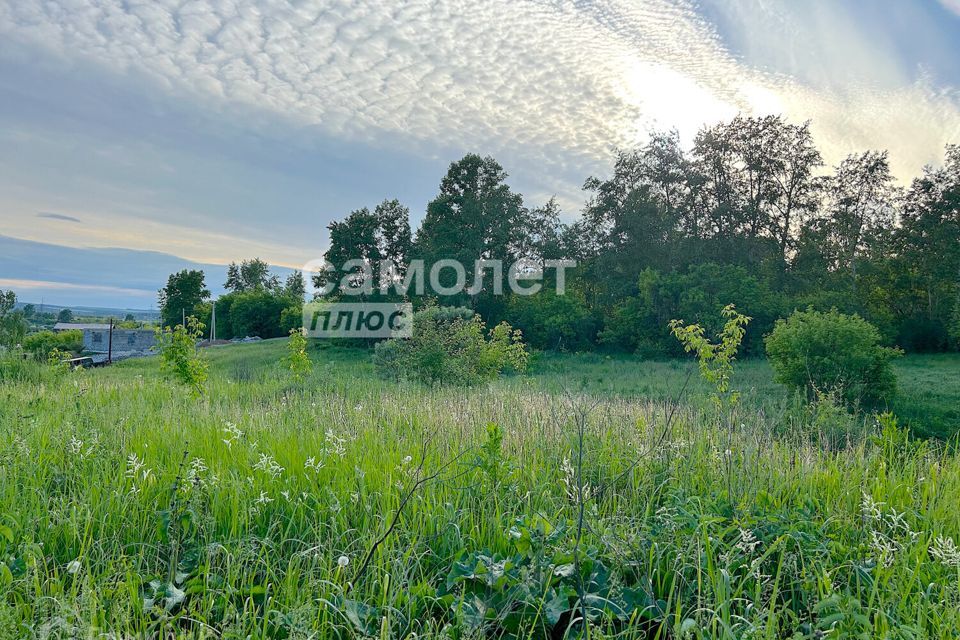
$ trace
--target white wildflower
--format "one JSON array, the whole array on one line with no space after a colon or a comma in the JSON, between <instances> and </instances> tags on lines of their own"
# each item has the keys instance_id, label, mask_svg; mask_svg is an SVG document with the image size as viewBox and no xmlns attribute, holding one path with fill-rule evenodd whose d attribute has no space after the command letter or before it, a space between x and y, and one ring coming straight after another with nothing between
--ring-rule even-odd
<instances>
[{"instance_id":1,"label":"white wildflower","mask_svg":"<svg viewBox=\"0 0 960 640\"><path fill-rule=\"evenodd\" d=\"M337 436L329 427L325 433L325 453L328 455L333 454L343 458L346 454L346 450L344 445L345 439Z\"/></svg>"},{"instance_id":2,"label":"white wildflower","mask_svg":"<svg viewBox=\"0 0 960 640\"><path fill-rule=\"evenodd\" d=\"M960 549L958 549L952 538L948 537L937 536L929 549L929 554L945 566L956 568L960 567Z\"/></svg>"},{"instance_id":3,"label":"white wildflower","mask_svg":"<svg viewBox=\"0 0 960 640\"><path fill-rule=\"evenodd\" d=\"M342 569L342 568L346 568L349 564L349 559L346 555L342 555L338 558L337 562L338 566Z\"/></svg>"},{"instance_id":4,"label":"white wildflower","mask_svg":"<svg viewBox=\"0 0 960 640\"><path fill-rule=\"evenodd\" d=\"M749 529L739 528L740 539L735 546L735 548L746 555L752 555L755 550L760 544L760 542Z\"/></svg>"},{"instance_id":5,"label":"white wildflower","mask_svg":"<svg viewBox=\"0 0 960 640\"><path fill-rule=\"evenodd\" d=\"M81 567L81 563L77 560L73 560L66 565L66 569L68 573L72 574L76 574L80 571Z\"/></svg>"},{"instance_id":6,"label":"white wildflower","mask_svg":"<svg viewBox=\"0 0 960 640\"><path fill-rule=\"evenodd\" d=\"M222 430L227 437L222 440L229 448L231 448L233 443L242 437L243 433L234 423L227 422L225 427Z\"/></svg>"},{"instance_id":7,"label":"white wildflower","mask_svg":"<svg viewBox=\"0 0 960 640\"><path fill-rule=\"evenodd\" d=\"M278 464L272 456L261 452L258 462L254 465L254 469L262 471L269 474L274 478L278 477L284 472L284 468Z\"/></svg>"},{"instance_id":8,"label":"white wildflower","mask_svg":"<svg viewBox=\"0 0 960 640\"><path fill-rule=\"evenodd\" d=\"M67 447L68 453L74 456L78 456L82 454L83 446L83 441L79 439L72 435Z\"/></svg>"},{"instance_id":9,"label":"white wildflower","mask_svg":"<svg viewBox=\"0 0 960 640\"><path fill-rule=\"evenodd\" d=\"M573 466L569 457L564 457L561 465L562 479L568 497L573 500L578 500L580 496L580 491L581 487L578 485L577 472ZM582 485L582 493L584 500L590 499L591 489L589 483L584 482Z\"/></svg>"}]
</instances>

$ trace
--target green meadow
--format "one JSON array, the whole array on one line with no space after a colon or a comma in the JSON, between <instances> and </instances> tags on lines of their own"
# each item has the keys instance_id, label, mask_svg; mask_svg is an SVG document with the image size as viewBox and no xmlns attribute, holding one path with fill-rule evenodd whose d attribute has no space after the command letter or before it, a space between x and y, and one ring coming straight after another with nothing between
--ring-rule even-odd
<instances>
[{"instance_id":1,"label":"green meadow","mask_svg":"<svg viewBox=\"0 0 960 640\"><path fill-rule=\"evenodd\" d=\"M207 349L212 369L202 397L160 377L156 358L133 360L102 369L67 373L31 370L0 385L0 638L474 638L956 638L960 633L960 462L950 444L960 425L960 356L907 356L897 363L900 392L885 415L850 416L827 407L809 407L776 384L765 361L738 361L733 383L744 395L733 415L718 416L692 361L654 362L598 355L536 355L529 373L473 388L434 388L377 379L367 351L310 346L313 372L296 382L281 363L286 340Z\"/></svg>"}]
</instances>

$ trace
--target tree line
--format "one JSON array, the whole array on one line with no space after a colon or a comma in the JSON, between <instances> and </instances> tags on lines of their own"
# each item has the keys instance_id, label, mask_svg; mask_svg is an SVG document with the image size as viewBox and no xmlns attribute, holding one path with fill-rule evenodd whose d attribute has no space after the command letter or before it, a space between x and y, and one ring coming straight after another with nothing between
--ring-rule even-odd
<instances>
[{"instance_id":1,"label":"tree line","mask_svg":"<svg viewBox=\"0 0 960 640\"><path fill-rule=\"evenodd\" d=\"M218 339L253 336L269 338L287 335L290 329L301 326L302 306L305 294L305 284L301 271L295 271L284 281L270 271L269 264L258 258L229 264L224 285L227 293L212 301L203 270L184 270L170 275L165 287L158 292L162 326L168 327L180 326L188 316L194 316L202 323L209 336L216 306L216 335Z\"/></svg>"},{"instance_id":2,"label":"tree line","mask_svg":"<svg viewBox=\"0 0 960 640\"><path fill-rule=\"evenodd\" d=\"M534 347L578 350L602 348L669 356L679 348L669 335L668 322L676 317L719 329L721 309L731 302L754 317L743 347L757 353L776 319L805 308L858 314L878 327L885 342L913 351L941 351L960 347L960 147L948 144L941 168L928 167L905 188L894 181L886 151L856 152L829 169L813 141L809 124L792 124L779 116L741 117L700 130L690 150L683 147L675 131L654 133L643 147L616 152L610 176L588 178L583 185L588 198L578 220L565 224L555 200L531 207L507 183L507 174L493 158L470 154L450 165L414 234L408 209L396 200L386 200L371 210L363 207L328 225L331 246L324 257L337 268L349 260L365 260L370 269L320 274L314 283L354 287L385 259L399 265L422 259L427 266L451 258L464 264L470 282L476 260L535 261L575 259L579 266L568 271L565 296L545 291L533 296L499 295L493 291L505 288L487 280L480 290L445 296L429 289L413 301L470 307L492 325L507 319ZM259 291L259 304L272 304L285 287L259 272L252 288L243 283L231 289L237 301ZM243 282L243 265L233 265L237 282Z\"/></svg>"}]
</instances>

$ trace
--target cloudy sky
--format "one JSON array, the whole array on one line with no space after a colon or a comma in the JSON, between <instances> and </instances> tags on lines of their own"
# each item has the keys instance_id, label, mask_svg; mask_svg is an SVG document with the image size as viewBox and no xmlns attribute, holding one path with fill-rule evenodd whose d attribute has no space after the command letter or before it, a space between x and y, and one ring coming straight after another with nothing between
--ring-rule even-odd
<instances>
[{"instance_id":1,"label":"cloudy sky","mask_svg":"<svg viewBox=\"0 0 960 640\"><path fill-rule=\"evenodd\" d=\"M132 284L118 275L169 266L168 259L214 264L257 255L277 265L297 265L324 252L327 222L387 197L399 197L419 220L448 163L471 151L496 156L531 206L556 195L571 218L583 203L582 180L608 171L612 149L641 143L651 128L676 128L690 142L699 127L742 114L780 113L797 122L809 119L828 163L862 149L889 148L895 174L904 181L941 158L944 143L960 141L960 0L461 0L292 0L0 0L0 237L0 287L14 287L23 299L149 307L161 282ZM103 248L118 248L102 269L85 271L49 261Z\"/></svg>"}]
</instances>

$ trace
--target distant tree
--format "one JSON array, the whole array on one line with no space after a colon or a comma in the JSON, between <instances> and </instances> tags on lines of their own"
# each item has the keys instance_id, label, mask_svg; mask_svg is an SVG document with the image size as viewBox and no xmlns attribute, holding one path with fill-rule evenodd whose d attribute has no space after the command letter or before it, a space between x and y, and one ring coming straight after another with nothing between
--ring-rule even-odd
<instances>
[{"instance_id":1,"label":"distant tree","mask_svg":"<svg viewBox=\"0 0 960 640\"><path fill-rule=\"evenodd\" d=\"M830 268L845 272L855 282L858 261L865 258L872 245L892 230L896 216L895 205L898 195L890 169L886 152L866 152L848 156L837 168L833 176L825 181L826 216L819 225L825 232L823 249L828 257Z\"/></svg>"},{"instance_id":2,"label":"distant tree","mask_svg":"<svg viewBox=\"0 0 960 640\"><path fill-rule=\"evenodd\" d=\"M167 327L173 327L182 324L184 316L195 315L198 306L205 300L210 297L210 291L206 288L203 270L184 270L170 275L166 286L159 291L159 302L162 326Z\"/></svg>"},{"instance_id":3,"label":"distant tree","mask_svg":"<svg viewBox=\"0 0 960 640\"><path fill-rule=\"evenodd\" d=\"M22 343L27 330L27 323L22 311L15 310L16 296L12 290L8 291L0 290L0 346L10 346Z\"/></svg>"},{"instance_id":4,"label":"distant tree","mask_svg":"<svg viewBox=\"0 0 960 640\"><path fill-rule=\"evenodd\" d=\"M794 125L786 122L779 115L756 118L739 116L730 121L701 131L695 140L694 154L704 193L709 199L708 208L715 233L722 237L731 238L742 235L752 238L769 237L779 249L781 261L789 256L796 229L815 212L817 194L814 170L822 164L822 157L814 145L808 123ZM756 249L762 245L754 244L753 260L761 258Z\"/></svg>"},{"instance_id":5,"label":"distant tree","mask_svg":"<svg viewBox=\"0 0 960 640\"><path fill-rule=\"evenodd\" d=\"M270 273L269 265L258 257L250 260L243 260L239 265L232 261L228 267L227 278L224 286L228 291L243 292L259 289L275 290L280 288L280 282L279 277Z\"/></svg>"},{"instance_id":6,"label":"distant tree","mask_svg":"<svg viewBox=\"0 0 960 640\"><path fill-rule=\"evenodd\" d=\"M69 323L73 321L74 317L72 310L68 308L65 308L60 310L57 316L57 322L65 323Z\"/></svg>"},{"instance_id":7,"label":"distant tree","mask_svg":"<svg viewBox=\"0 0 960 640\"><path fill-rule=\"evenodd\" d=\"M257 336L263 338L281 337L286 333L281 326L281 318L285 309L290 307L292 301L284 295L261 288L243 292L226 294L218 299L217 307L219 322L221 308L228 309L225 318L229 326L229 335L233 337ZM228 337L218 328L218 336Z\"/></svg>"},{"instance_id":8,"label":"distant tree","mask_svg":"<svg viewBox=\"0 0 960 640\"><path fill-rule=\"evenodd\" d=\"M343 289L371 289L375 286L373 270L382 258L381 248L378 239L378 221L376 215L365 207L351 212L344 220L331 222L328 226L330 241L330 246L325 255L325 260L333 266L333 272L319 274L315 279L315 284L319 287L324 287L328 281L337 284Z\"/></svg>"},{"instance_id":9,"label":"distant tree","mask_svg":"<svg viewBox=\"0 0 960 640\"><path fill-rule=\"evenodd\" d=\"M366 289L365 295L375 295L381 282L381 261L391 261L395 268L394 277L404 276L411 248L411 233L409 221L409 210L395 200L385 200L376 206L372 212L367 208L358 209L350 213L344 220L332 222L328 227L330 235L330 247L324 257L333 267L333 271L314 277L314 284L319 287L338 283L352 289ZM390 274L382 274L385 278Z\"/></svg>"},{"instance_id":10,"label":"distant tree","mask_svg":"<svg viewBox=\"0 0 960 640\"><path fill-rule=\"evenodd\" d=\"M35 315L36 311L35 306L31 303L27 303L23 308L23 313L26 318L31 318Z\"/></svg>"},{"instance_id":11,"label":"distant tree","mask_svg":"<svg viewBox=\"0 0 960 640\"><path fill-rule=\"evenodd\" d=\"M124 318L124 322L135 322L136 320L134 315L130 313L127 313Z\"/></svg>"},{"instance_id":12,"label":"distant tree","mask_svg":"<svg viewBox=\"0 0 960 640\"><path fill-rule=\"evenodd\" d=\"M893 235L893 253L896 257L889 275L896 278L886 289L901 320L899 341L901 345L920 350L941 350L948 345L947 331L960 289L960 175L960 145L948 145L944 165L937 169L927 167L922 177L915 179L904 197L900 226Z\"/></svg>"},{"instance_id":13,"label":"distant tree","mask_svg":"<svg viewBox=\"0 0 960 640\"><path fill-rule=\"evenodd\" d=\"M306 286L302 271L296 270L287 277L284 287L284 294L295 300L303 301L306 291Z\"/></svg>"},{"instance_id":14,"label":"distant tree","mask_svg":"<svg viewBox=\"0 0 960 640\"><path fill-rule=\"evenodd\" d=\"M374 214L377 220L377 244L381 259L390 260L402 270L409 259L412 245L412 235L409 220L409 209L401 204L396 198L392 200L385 200L375 207Z\"/></svg>"}]
</instances>

